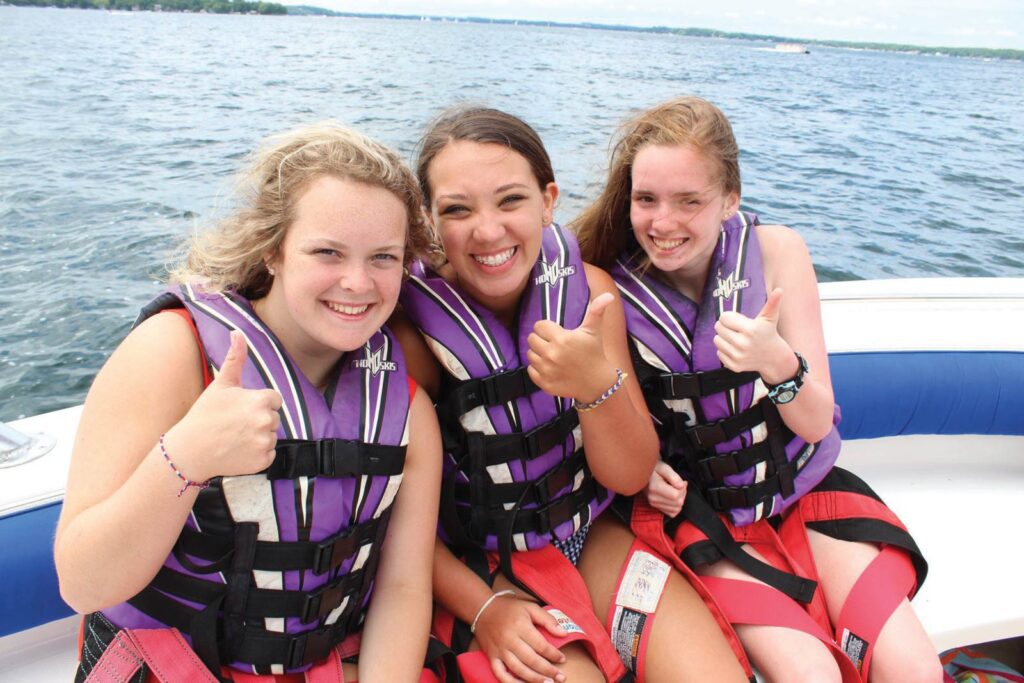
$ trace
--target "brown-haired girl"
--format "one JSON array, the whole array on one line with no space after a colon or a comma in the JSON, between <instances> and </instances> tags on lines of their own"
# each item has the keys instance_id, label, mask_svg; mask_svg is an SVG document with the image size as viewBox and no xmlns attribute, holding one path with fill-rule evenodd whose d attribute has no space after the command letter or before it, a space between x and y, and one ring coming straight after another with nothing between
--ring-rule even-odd
<instances>
[{"instance_id":1,"label":"brown-haired girl","mask_svg":"<svg viewBox=\"0 0 1024 683\"><path fill-rule=\"evenodd\" d=\"M470 681L619 681L630 670L646 671L648 680L742 680L742 673L709 613L687 584L626 532L604 535L602 519L614 493L633 495L646 484L657 456L657 440L632 371L619 296L606 273L581 261L574 237L552 222L558 191L550 161L537 133L520 119L493 109L470 107L447 111L424 135L417 168L429 218L437 237L436 270L417 266L403 290L402 306L427 342L420 355L410 355L414 376L435 396L445 444L440 543L435 558L436 631L461 653L459 667ZM652 619L658 605L660 631L641 645L636 623ZM611 641L601 624L605 616L622 626Z\"/></svg>"},{"instance_id":2,"label":"brown-haired girl","mask_svg":"<svg viewBox=\"0 0 1024 683\"><path fill-rule=\"evenodd\" d=\"M758 669L768 680L939 681L942 675L935 652L908 601L924 577L925 562L903 525L862 480L833 465L839 452L838 415L831 386L814 270L804 241L788 227L759 225L755 215L740 211L739 151L727 118L714 105L694 96L661 103L627 121L613 150L607 185L599 198L575 223L585 259L610 270L626 303L626 320L645 396L661 437L661 456L642 499L634 501L632 528L684 572L698 571ZM664 526L650 523L647 503L664 513Z\"/></svg>"}]
</instances>

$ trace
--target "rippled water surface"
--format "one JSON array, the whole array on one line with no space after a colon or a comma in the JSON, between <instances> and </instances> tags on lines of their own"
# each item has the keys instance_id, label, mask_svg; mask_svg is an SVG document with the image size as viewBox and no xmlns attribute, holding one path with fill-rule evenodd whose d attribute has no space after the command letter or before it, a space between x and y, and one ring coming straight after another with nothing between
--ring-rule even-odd
<instances>
[{"instance_id":1,"label":"rippled water surface","mask_svg":"<svg viewBox=\"0 0 1024 683\"><path fill-rule=\"evenodd\" d=\"M602 180L610 131L627 112L673 95L694 92L718 103L732 119L742 148L744 207L799 230L810 245L822 280L892 277L1024 275L1024 88L1024 63L825 49L802 55L775 53L756 43L589 30L331 18L188 15L0 7L0 420L79 403L98 367L125 333L140 305L156 292L164 263L184 235L230 205L230 177L259 137L297 124L331 117L350 123L410 154L423 124L441 107L456 100L481 101L519 114L538 128L550 149L563 193L557 218L567 222L593 196Z\"/></svg>"}]
</instances>

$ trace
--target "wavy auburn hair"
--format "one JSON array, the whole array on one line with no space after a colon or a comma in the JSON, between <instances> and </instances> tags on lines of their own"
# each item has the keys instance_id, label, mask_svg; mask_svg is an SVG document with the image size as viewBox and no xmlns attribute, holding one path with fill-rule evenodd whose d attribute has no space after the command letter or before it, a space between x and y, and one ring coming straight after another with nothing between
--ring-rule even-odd
<instances>
[{"instance_id":1,"label":"wavy auburn hair","mask_svg":"<svg viewBox=\"0 0 1024 683\"><path fill-rule=\"evenodd\" d=\"M740 194L741 184L738 160L739 150L729 121L716 106L699 97L685 96L666 101L640 113L621 125L612 149L606 185L599 198L569 225L577 234L584 260L603 268L609 268L632 239L630 215L633 164L639 151L647 145L689 146L711 161L716 171L716 178L723 192Z\"/></svg>"}]
</instances>

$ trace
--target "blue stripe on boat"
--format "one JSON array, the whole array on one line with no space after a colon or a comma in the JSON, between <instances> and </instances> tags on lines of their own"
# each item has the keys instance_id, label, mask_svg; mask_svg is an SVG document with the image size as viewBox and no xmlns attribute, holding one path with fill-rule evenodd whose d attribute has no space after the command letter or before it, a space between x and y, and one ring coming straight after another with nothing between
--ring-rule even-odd
<instances>
[{"instance_id":1,"label":"blue stripe on boat","mask_svg":"<svg viewBox=\"0 0 1024 683\"><path fill-rule=\"evenodd\" d=\"M0 637L71 615L73 611L60 599L53 557L53 539L57 521L62 507L61 502L2 517L0 525L0 575L3 585L0 591Z\"/></svg>"},{"instance_id":2,"label":"blue stripe on boat","mask_svg":"<svg viewBox=\"0 0 1024 683\"><path fill-rule=\"evenodd\" d=\"M836 401L841 406L842 418L838 428L844 440L915 434L947 434L1024 435L1024 352L992 352L916 351L911 352L843 353L830 355L830 366Z\"/></svg>"}]
</instances>

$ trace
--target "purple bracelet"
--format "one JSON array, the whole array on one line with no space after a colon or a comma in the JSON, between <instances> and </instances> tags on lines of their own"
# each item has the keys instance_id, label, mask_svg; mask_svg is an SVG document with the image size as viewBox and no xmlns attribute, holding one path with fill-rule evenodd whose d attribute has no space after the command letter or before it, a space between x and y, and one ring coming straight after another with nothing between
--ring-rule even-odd
<instances>
[{"instance_id":1,"label":"purple bracelet","mask_svg":"<svg viewBox=\"0 0 1024 683\"><path fill-rule=\"evenodd\" d=\"M599 397L595 401L587 403L582 403L573 398L573 404L577 411L582 412L590 411L596 408L607 400L621 388L625 380L628 376L628 373L624 373L621 369L616 368L617 378L615 382Z\"/></svg>"},{"instance_id":2,"label":"purple bracelet","mask_svg":"<svg viewBox=\"0 0 1024 683\"><path fill-rule=\"evenodd\" d=\"M177 497L181 497L189 487L194 487L202 490L208 488L210 484L209 480L201 482L196 482L188 478L181 472L170 458L165 447L164 440L165 434L161 434L159 438L159 446L162 454L165 460L177 477L183 481L185 485L177 492Z\"/></svg>"}]
</instances>

